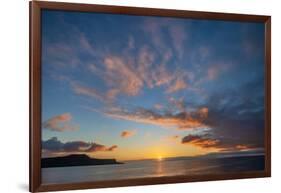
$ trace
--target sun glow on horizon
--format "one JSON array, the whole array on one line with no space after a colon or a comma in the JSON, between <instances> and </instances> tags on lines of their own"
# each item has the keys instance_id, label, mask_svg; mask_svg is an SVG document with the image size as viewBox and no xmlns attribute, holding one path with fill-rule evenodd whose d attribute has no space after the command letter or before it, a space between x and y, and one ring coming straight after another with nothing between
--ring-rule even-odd
<instances>
[{"instance_id":1,"label":"sun glow on horizon","mask_svg":"<svg viewBox=\"0 0 281 193\"><path fill-rule=\"evenodd\" d=\"M163 159L163 157L162 156L158 156L157 159L158 161L162 161Z\"/></svg>"}]
</instances>

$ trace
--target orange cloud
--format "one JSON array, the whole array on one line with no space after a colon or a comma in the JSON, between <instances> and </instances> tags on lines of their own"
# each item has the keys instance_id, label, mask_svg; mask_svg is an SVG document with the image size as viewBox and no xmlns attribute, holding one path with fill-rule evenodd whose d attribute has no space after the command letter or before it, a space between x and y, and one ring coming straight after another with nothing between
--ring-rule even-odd
<instances>
[{"instance_id":1,"label":"orange cloud","mask_svg":"<svg viewBox=\"0 0 281 193\"><path fill-rule=\"evenodd\" d=\"M65 114L58 115L51 118L44 122L43 122L42 126L45 130L46 129L53 131L61 131L59 132L65 131L69 131L78 130L79 128L80 127L76 125L72 125L68 123L71 121L72 117L70 113L63 113Z\"/></svg>"},{"instance_id":2,"label":"orange cloud","mask_svg":"<svg viewBox=\"0 0 281 193\"><path fill-rule=\"evenodd\" d=\"M155 87L159 87L164 85L168 88L166 92L171 93L187 88L186 79L188 72L183 73L177 69L172 71L167 68L168 61L170 60L173 55L171 50L167 50L164 54L160 56L161 63L156 65L154 60L157 58L157 54L151 48L147 46L141 46L138 52L135 56L127 55L126 56L120 55L107 55L101 59L103 61L103 65L95 64L90 64L89 67L90 71L94 73L100 77L104 81L106 85L107 91L105 91L107 98L114 99L118 95L136 96L142 91L145 86L151 89ZM77 93L85 94L89 96L94 96L100 98L96 90L93 89L89 90L82 90Z\"/></svg>"},{"instance_id":3,"label":"orange cloud","mask_svg":"<svg viewBox=\"0 0 281 193\"><path fill-rule=\"evenodd\" d=\"M217 147L218 143L219 145L219 140L205 137L194 135L187 135L189 136L185 136L182 140L182 143L185 144L189 144L197 146L204 148Z\"/></svg>"},{"instance_id":4,"label":"orange cloud","mask_svg":"<svg viewBox=\"0 0 281 193\"><path fill-rule=\"evenodd\" d=\"M232 143L228 141L221 140L213 138L207 135L188 135L182 138L182 144L188 144L203 148L211 148L221 152L231 152L244 151L255 150L259 149L257 146L245 144L238 144Z\"/></svg>"},{"instance_id":5,"label":"orange cloud","mask_svg":"<svg viewBox=\"0 0 281 193\"><path fill-rule=\"evenodd\" d=\"M208 108L204 107L202 109L201 107L198 111L199 116L202 118L207 118L208 116L208 112L209 112Z\"/></svg>"},{"instance_id":6,"label":"orange cloud","mask_svg":"<svg viewBox=\"0 0 281 193\"><path fill-rule=\"evenodd\" d=\"M160 114L147 109L139 108L134 111L130 112L126 110L122 109L115 108L105 112L106 115L117 119L121 119L131 121L148 124L156 125L168 128L187 129L201 128L206 126L203 122L205 118L204 116L202 117L201 115L202 113L200 108L198 111L190 112L183 112L172 114Z\"/></svg>"},{"instance_id":7,"label":"orange cloud","mask_svg":"<svg viewBox=\"0 0 281 193\"><path fill-rule=\"evenodd\" d=\"M256 149L256 147L251 145L239 144L240 145L236 145L235 148L236 149L242 151L246 151L254 149Z\"/></svg>"},{"instance_id":8,"label":"orange cloud","mask_svg":"<svg viewBox=\"0 0 281 193\"><path fill-rule=\"evenodd\" d=\"M136 134L136 131L124 131L121 133L121 137L126 138L131 137Z\"/></svg>"}]
</instances>

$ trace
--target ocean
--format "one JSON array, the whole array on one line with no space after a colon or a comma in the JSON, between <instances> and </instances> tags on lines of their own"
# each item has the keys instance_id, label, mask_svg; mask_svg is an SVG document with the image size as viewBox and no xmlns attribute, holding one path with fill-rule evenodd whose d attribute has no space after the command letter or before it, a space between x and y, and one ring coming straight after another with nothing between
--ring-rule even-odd
<instances>
[{"instance_id":1,"label":"ocean","mask_svg":"<svg viewBox=\"0 0 281 193\"><path fill-rule=\"evenodd\" d=\"M64 183L87 182L104 181L109 180L132 179L150 177L173 176L182 175L186 175L190 176L206 174L217 174L250 171L259 171L264 170L264 156L258 155L260 156L247 156L225 157L218 158L216 157L197 157L193 158L187 157L170 158L159 160L149 160L125 161L124 164L108 165L84 166L67 167L47 168L42 168L42 184L60 184Z\"/></svg>"}]
</instances>

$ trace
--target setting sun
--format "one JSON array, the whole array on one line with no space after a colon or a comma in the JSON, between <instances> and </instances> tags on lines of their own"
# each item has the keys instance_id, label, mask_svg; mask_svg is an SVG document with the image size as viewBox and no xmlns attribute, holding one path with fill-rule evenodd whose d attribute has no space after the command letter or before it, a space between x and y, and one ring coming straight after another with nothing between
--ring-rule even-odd
<instances>
[{"instance_id":1,"label":"setting sun","mask_svg":"<svg viewBox=\"0 0 281 193\"><path fill-rule=\"evenodd\" d=\"M158 156L157 160L160 161L164 160L163 159L163 157L162 156Z\"/></svg>"}]
</instances>

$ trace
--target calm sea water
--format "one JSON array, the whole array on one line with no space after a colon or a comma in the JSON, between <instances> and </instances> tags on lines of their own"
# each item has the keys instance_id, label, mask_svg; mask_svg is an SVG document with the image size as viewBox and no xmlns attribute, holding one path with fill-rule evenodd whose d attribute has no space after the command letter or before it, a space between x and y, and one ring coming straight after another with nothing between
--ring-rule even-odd
<instances>
[{"instance_id":1,"label":"calm sea water","mask_svg":"<svg viewBox=\"0 0 281 193\"><path fill-rule=\"evenodd\" d=\"M246 171L255 171L264 169L264 156L246 156L241 157L215 158L181 158L165 159L161 161L153 160L128 161L123 164L111 165L87 166L68 167L52 168L42 168L42 180L43 184L67 183L80 182L95 181L114 180L135 178L154 177L166 176L189 175L226 173Z\"/></svg>"}]
</instances>

